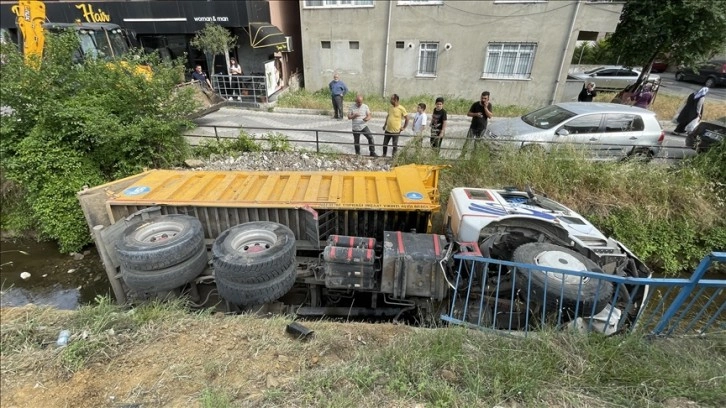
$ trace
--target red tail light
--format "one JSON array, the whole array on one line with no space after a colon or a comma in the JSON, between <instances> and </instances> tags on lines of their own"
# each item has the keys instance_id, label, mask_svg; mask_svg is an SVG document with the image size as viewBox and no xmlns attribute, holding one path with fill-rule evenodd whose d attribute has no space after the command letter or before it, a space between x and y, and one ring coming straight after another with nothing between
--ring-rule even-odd
<instances>
[{"instance_id":1,"label":"red tail light","mask_svg":"<svg viewBox=\"0 0 726 408\"><path fill-rule=\"evenodd\" d=\"M721 73L724 74L726 74L726 64L723 64L721 69Z\"/></svg>"},{"instance_id":2,"label":"red tail light","mask_svg":"<svg viewBox=\"0 0 726 408\"><path fill-rule=\"evenodd\" d=\"M665 136L665 131L662 130L659 138L658 141L659 144L662 144L663 140L664 142Z\"/></svg>"}]
</instances>

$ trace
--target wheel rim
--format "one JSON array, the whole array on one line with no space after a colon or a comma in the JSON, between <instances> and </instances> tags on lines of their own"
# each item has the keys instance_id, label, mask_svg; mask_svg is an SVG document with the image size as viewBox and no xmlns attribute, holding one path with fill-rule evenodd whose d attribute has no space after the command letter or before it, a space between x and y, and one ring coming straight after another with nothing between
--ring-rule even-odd
<instances>
[{"instance_id":1,"label":"wheel rim","mask_svg":"<svg viewBox=\"0 0 726 408\"><path fill-rule=\"evenodd\" d=\"M251 231L247 231L239 234L231 241L230 245L233 250L242 253L249 253L251 254L264 252L269 250L274 245L277 240L277 235L272 232L264 230L255 230Z\"/></svg>"},{"instance_id":2,"label":"wheel rim","mask_svg":"<svg viewBox=\"0 0 726 408\"><path fill-rule=\"evenodd\" d=\"M573 255L562 251L545 251L538 254L534 259L535 265L552 268L576 271L587 271L586 265ZM564 284L575 285L579 284L581 277L572 275L554 272L546 272L547 276L560 282L564 282ZM588 276L581 279L583 284L589 280ZM562 277L564 274L564 281Z\"/></svg>"},{"instance_id":3,"label":"wheel rim","mask_svg":"<svg viewBox=\"0 0 726 408\"><path fill-rule=\"evenodd\" d=\"M167 222L157 222L146 226L137 231L135 235L135 239L141 242L153 244L154 243L162 243L174 238L176 236L184 229L183 225L179 223L166 221Z\"/></svg>"}]
</instances>

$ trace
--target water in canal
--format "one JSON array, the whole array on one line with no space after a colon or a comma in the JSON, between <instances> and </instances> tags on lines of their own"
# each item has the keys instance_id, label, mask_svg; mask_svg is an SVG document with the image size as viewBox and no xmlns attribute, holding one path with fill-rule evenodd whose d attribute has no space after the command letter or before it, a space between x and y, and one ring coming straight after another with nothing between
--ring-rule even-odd
<instances>
[{"instance_id":1,"label":"water in canal","mask_svg":"<svg viewBox=\"0 0 726 408\"><path fill-rule=\"evenodd\" d=\"M40 243L30 240L0 241L0 305L4 307L9 306L20 306L28 304L46 305L61 309L75 309L80 305L92 302L97 295L108 295L113 297L106 273L94 246L80 254L69 255L60 254L55 243ZM22 272L28 272L29 277ZM28 278L24 280L21 275Z\"/></svg>"}]
</instances>

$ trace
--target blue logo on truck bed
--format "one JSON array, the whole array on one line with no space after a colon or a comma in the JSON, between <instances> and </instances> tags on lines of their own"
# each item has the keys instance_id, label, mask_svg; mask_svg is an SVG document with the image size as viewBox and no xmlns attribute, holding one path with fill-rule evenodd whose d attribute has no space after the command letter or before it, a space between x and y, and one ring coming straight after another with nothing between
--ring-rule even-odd
<instances>
[{"instance_id":1,"label":"blue logo on truck bed","mask_svg":"<svg viewBox=\"0 0 726 408\"><path fill-rule=\"evenodd\" d=\"M136 186L134 187L130 187L123 191L123 194L128 196L132 196L141 195L149 192L150 191L150 187L146 186Z\"/></svg>"}]
</instances>

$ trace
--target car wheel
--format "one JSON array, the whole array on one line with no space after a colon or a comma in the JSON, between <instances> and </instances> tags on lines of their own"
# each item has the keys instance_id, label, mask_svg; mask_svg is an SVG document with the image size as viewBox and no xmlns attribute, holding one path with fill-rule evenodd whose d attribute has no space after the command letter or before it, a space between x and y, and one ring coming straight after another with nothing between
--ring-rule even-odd
<instances>
[{"instance_id":1,"label":"car wheel","mask_svg":"<svg viewBox=\"0 0 726 408\"><path fill-rule=\"evenodd\" d=\"M296 277L296 269L295 265L291 265L284 273L268 281L251 284L244 284L228 281L217 276L216 279L216 284L219 296L223 299L235 305L249 306L262 304L274 301L285 295L294 285Z\"/></svg>"},{"instance_id":2,"label":"car wheel","mask_svg":"<svg viewBox=\"0 0 726 408\"><path fill-rule=\"evenodd\" d=\"M117 241L116 248L120 265L126 268L141 271L152 271L167 268L179 264L205 248L204 237L201 222L197 218L179 214L172 214L155 217L134 223L125 229L122 239Z\"/></svg>"},{"instance_id":3,"label":"car wheel","mask_svg":"<svg viewBox=\"0 0 726 408\"><path fill-rule=\"evenodd\" d=\"M677 72L675 75L675 80L678 81L684 81L685 77L683 73Z\"/></svg>"},{"instance_id":4,"label":"car wheel","mask_svg":"<svg viewBox=\"0 0 726 408\"><path fill-rule=\"evenodd\" d=\"M155 270L138 270L121 265L121 276L126 285L139 292L153 293L171 290L189 283L203 272L207 265L209 260L206 248L202 248L188 259L178 264L170 266L166 268Z\"/></svg>"},{"instance_id":5,"label":"car wheel","mask_svg":"<svg viewBox=\"0 0 726 408\"><path fill-rule=\"evenodd\" d=\"M582 316L588 316L600 312L611 299L613 292L613 285L609 281L588 277L582 278L578 276L552 272L545 272L539 269L526 269L519 266L515 286L527 296L531 302L551 310L559 308L578 309ZM579 271L586 271L603 273L602 269L594 262L583 255L570 249L554 244L535 242L521 245L515 249L512 258L513 262L536 265L542 267Z\"/></svg>"},{"instance_id":6,"label":"car wheel","mask_svg":"<svg viewBox=\"0 0 726 408\"><path fill-rule=\"evenodd\" d=\"M650 149L646 148L634 148L627 156L624 160L629 161L639 161L648 162L653 159L654 155Z\"/></svg>"},{"instance_id":7,"label":"car wheel","mask_svg":"<svg viewBox=\"0 0 726 408\"><path fill-rule=\"evenodd\" d=\"M710 77L705 81L705 83L704 85L709 88L713 88L716 84L716 82L714 78Z\"/></svg>"},{"instance_id":8,"label":"car wheel","mask_svg":"<svg viewBox=\"0 0 726 408\"><path fill-rule=\"evenodd\" d=\"M215 276L229 282L239 283L243 284L265 282L283 274L294 264L296 247L294 234L288 227L278 223L263 221L258 221L237 225L223 232L215 241L212 248Z\"/></svg>"}]
</instances>

